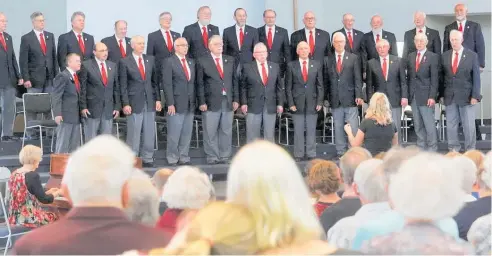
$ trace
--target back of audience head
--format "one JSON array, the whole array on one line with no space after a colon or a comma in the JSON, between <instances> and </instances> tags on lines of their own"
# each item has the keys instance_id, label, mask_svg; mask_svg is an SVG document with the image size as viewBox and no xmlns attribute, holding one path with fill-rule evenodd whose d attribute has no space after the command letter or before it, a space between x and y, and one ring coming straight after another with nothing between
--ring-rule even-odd
<instances>
[{"instance_id":1,"label":"back of audience head","mask_svg":"<svg viewBox=\"0 0 492 256\"><path fill-rule=\"evenodd\" d=\"M449 179L449 170L454 164L440 154L424 152L410 158L402 163L397 173L392 176L389 186L389 195L394 209L399 212L408 219L423 221L433 221L454 216L465 203L461 200L456 200L462 196L461 183L456 179Z\"/></svg>"},{"instance_id":2,"label":"back of audience head","mask_svg":"<svg viewBox=\"0 0 492 256\"><path fill-rule=\"evenodd\" d=\"M385 155L383 159L383 164L382 166L384 174L386 178L386 182L389 183L392 176L397 173L400 167L405 161L414 156L415 156L421 152L420 149L414 146L404 147L394 147L389 150Z\"/></svg>"},{"instance_id":3,"label":"back of audience head","mask_svg":"<svg viewBox=\"0 0 492 256\"><path fill-rule=\"evenodd\" d=\"M165 168L161 169L160 169L154 173L151 180L153 185L155 186L159 193L159 198L162 194L162 191L167 181L172 174L173 172L173 170Z\"/></svg>"},{"instance_id":4,"label":"back of audience head","mask_svg":"<svg viewBox=\"0 0 492 256\"><path fill-rule=\"evenodd\" d=\"M484 161L483 168L478 171L477 178L480 189L480 197L486 196L490 195L492 188L492 151L489 151L486 155Z\"/></svg>"},{"instance_id":5,"label":"back of audience head","mask_svg":"<svg viewBox=\"0 0 492 256\"><path fill-rule=\"evenodd\" d=\"M383 160L386 154L386 152L382 152L378 153L378 154L374 156L374 160L375 159Z\"/></svg>"},{"instance_id":6,"label":"back of audience head","mask_svg":"<svg viewBox=\"0 0 492 256\"><path fill-rule=\"evenodd\" d=\"M153 185L149 176L139 169L135 169L133 174L127 183L127 203L125 211L130 220L139 222L151 226L155 225L159 216L159 197L157 189Z\"/></svg>"},{"instance_id":7,"label":"back of audience head","mask_svg":"<svg viewBox=\"0 0 492 256\"><path fill-rule=\"evenodd\" d=\"M72 153L68 161L62 182L62 188L66 191L62 194L71 201L74 207L83 206L110 206L123 208L125 202L122 201L122 196L127 188L124 186L134 170L134 166L135 158L134 154L126 144L114 137L109 135L102 135L93 139Z\"/></svg>"},{"instance_id":8,"label":"back of audience head","mask_svg":"<svg viewBox=\"0 0 492 256\"><path fill-rule=\"evenodd\" d=\"M450 171L456 171L460 181L463 192L470 194L477 179L477 169L475 164L470 158L463 156L458 156L451 159L452 163L453 163L453 167Z\"/></svg>"},{"instance_id":9,"label":"back of audience head","mask_svg":"<svg viewBox=\"0 0 492 256\"><path fill-rule=\"evenodd\" d=\"M293 158L282 147L266 141L256 141L241 148L232 161L228 174L227 189L227 200L236 203L243 205L250 209L257 209L261 210L255 218L259 234L262 238L260 248L267 249L318 239L322 236L322 229L312 206L307 187Z\"/></svg>"},{"instance_id":10,"label":"back of audience head","mask_svg":"<svg viewBox=\"0 0 492 256\"><path fill-rule=\"evenodd\" d=\"M308 180L309 189L319 195L327 195L332 194L337 192L340 186L340 179L339 168L334 162L325 160L320 160L309 169L309 173Z\"/></svg>"},{"instance_id":11,"label":"back of audience head","mask_svg":"<svg viewBox=\"0 0 492 256\"><path fill-rule=\"evenodd\" d=\"M370 159L363 162L357 167L354 178L354 182L353 186L354 190L361 200L362 204L384 202L388 200L388 197L385 188L385 177L383 173L381 168L383 161L379 159Z\"/></svg>"},{"instance_id":12,"label":"back of audience head","mask_svg":"<svg viewBox=\"0 0 492 256\"><path fill-rule=\"evenodd\" d=\"M215 192L212 184L207 174L206 174L196 167L186 166L177 168L169 178L164 186L162 197L163 200L167 205L169 209L201 209L212 200L215 200Z\"/></svg>"},{"instance_id":13,"label":"back of audience head","mask_svg":"<svg viewBox=\"0 0 492 256\"><path fill-rule=\"evenodd\" d=\"M464 153L463 156L467 157L473 161L476 166L477 171L483 168L484 160L485 156L481 151L477 150L469 150Z\"/></svg>"},{"instance_id":14,"label":"back of audience head","mask_svg":"<svg viewBox=\"0 0 492 256\"><path fill-rule=\"evenodd\" d=\"M340 159L340 163L339 163L343 181L345 185L351 186L354 180L354 176L356 169L359 165L362 162L372 158L371 153L367 149L360 147L351 147Z\"/></svg>"}]
</instances>

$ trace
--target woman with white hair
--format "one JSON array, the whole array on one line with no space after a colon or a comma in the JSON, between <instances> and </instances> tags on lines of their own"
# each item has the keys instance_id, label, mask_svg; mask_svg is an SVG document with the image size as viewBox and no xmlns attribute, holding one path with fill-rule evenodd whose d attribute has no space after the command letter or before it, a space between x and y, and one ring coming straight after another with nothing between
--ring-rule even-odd
<instances>
[{"instance_id":1,"label":"woman with white hair","mask_svg":"<svg viewBox=\"0 0 492 256\"><path fill-rule=\"evenodd\" d=\"M227 200L244 206L250 209L254 209L257 236L265 238L260 240L257 248L264 254L324 254L341 253L336 248L329 245L324 241L320 240L323 236L323 230L314 211L308 190L294 159L283 149L279 146L266 141L256 141L243 147L235 156L230 166L227 183Z\"/></svg>"},{"instance_id":2,"label":"woman with white hair","mask_svg":"<svg viewBox=\"0 0 492 256\"><path fill-rule=\"evenodd\" d=\"M176 233L177 229L177 222L181 213L186 210L198 210L202 208L210 201L215 199L215 192L212 184L207 174L195 167L188 166L184 166L175 170L169 178L164 186L162 197L162 200L166 203L168 208L159 219L157 223L157 227L165 230L172 234Z\"/></svg>"},{"instance_id":3,"label":"woman with white hair","mask_svg":"<svg viewBox=\"0 0 492 256\"><path fill-rule=\"evenodd\" d=\"M463 192L462 199L465 202L469 202L477 200L472 194L474 185L476 181L476 177L477 169L475 163L469 158L465 156L458 156L453 158L452 159L454 168L449 171L455 171L456 178L460 179L462 191Z\"/></svg>"},{"instance_id":4,"label":"woman with white hair","mask_svg":"<svg viewBox=\"0 0 492 256\"><path fill-rule=\"evenodd\" d=\"M378 153L387 151L394 145L398 145L398 131L392 119L391 107L387 97L384 93L375 92L371 99L366 113L365 118L360 125L356 135L354 137L350 124L346 124L344 128L347 134L349 142L352 147L362 146L371 152L373 156L378 154Z\"/></svg>"},{"instance_id":5,"label":"woman with white hair","mask_svg":"<svg viewBox=\"0 0 492 256\"><path fill-rule=\"evenodd\" d=\"M373 238L362 246L362 252L370 254L378 254L393 255L398 254L419 255L472 255L474 251L471 245L460 239L447 234L437 227L434 222L454 215L458 212L464 203L461 199L462 192L461 183L458 179L449 179L449 168L453 167L453 162L440 155L432 153L422 153L404 162L399 169L391 178L388 192L394 209L405 217L405 225L403 229L397 232Z\"/></svg>"},{"instance_id":6,"label":"woman with white hair","mask_svg":"<svg viewBox=\"0 0 492 256\"><path fill-rule=\"evenodd\" d=\"M127 182L127 193L123 196L127 196L127 204L125 207L125 212L130 220L154 227L159 217L159 205L160 201L157 188L153 185L151 179L146 173L139 169L135 169L131 177Z\"/></svg>"}]
</instances>

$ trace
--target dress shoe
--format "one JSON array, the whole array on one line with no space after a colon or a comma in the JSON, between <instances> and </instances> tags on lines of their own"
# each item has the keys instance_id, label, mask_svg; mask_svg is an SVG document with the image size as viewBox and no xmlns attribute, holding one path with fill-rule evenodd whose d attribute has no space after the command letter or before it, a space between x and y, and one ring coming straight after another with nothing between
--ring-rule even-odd
<instances>
[{"instance_id":1,"label":"dress shoe","mask_svg":"<svg viewBox=\"0 0 492 256\"><path fill-rule=\"evenodd\" d=\"M295 162L301 162L302 160L302 158L298 157L294 157Z\"/></svg>"},{"instance_id":2,"label":"dress shoe","mask_svg":"<svg viewBox=\"0 0 492 256\"><path fill-rule=\"evenodd\" d=\"M141 165L145 168L151 168L155 167L154 163L152 162L145 162Z\"/></svg>"},{"instance_id":3,"label":"dress shoe","mask_svg":"<svg viewBox=\"0 0 492 256\"><path fill-rule=\"evenodd\" d=\"M212 161L207 161L207 164L211 165L215 165L220 163L220 161L218 160L210 160Z\"/></svg>"},{"instance_id":4,"label":"dress shoe","mask_svg":"<svg viewBox=\"0 0 492 256\"><path fill-rule=\"evenodd\" d=\"M178 164L179 165L183 166L184 165L191 165L191 162L189 161L179 161Z\"/></svg>"},{"instance_id":5,"label":"dress shoe","mask_svg":"<svg viewBox=\"0 0 492 256\"><path fill-rule=\"evenodd\" d=\"M11 141L15 141L14 137L10 136L2 136L1 139L1 141L7 142Z\"/></svg>"},{"instance_id":6,"label":"dress shoe","mask_svg":"<svg viewBox=\"0 0 492 256\"><path fill-rule=\"evenodd\" d=\"M224 158L226 159L223 159L219 162L222 164L230 164L231 162L232 161L228 158Z\"/></svg>"}]
</instances>

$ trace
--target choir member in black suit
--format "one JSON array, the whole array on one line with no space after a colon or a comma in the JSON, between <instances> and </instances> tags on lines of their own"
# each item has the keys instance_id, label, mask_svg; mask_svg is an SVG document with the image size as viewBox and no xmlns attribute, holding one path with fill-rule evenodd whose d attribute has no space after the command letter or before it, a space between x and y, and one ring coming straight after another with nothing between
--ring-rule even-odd
<instances>
[{"instance_id":1,"label":"choir member in black suit","mask_svg":"<svg viewBox=\"0 0 492 256\"><path fill-rule=\"evenodd\" d=\"M345 35L346 39L345 47L345 51L359 55L360 53L360 47L362 39L364 35L365 34L361 31L354 29L354 27L355 19L353 15L349 13L347 13L343 15L342 24L343 22L343 28L334 32L334 33L339 32L343 33ZM333 47L333 52L335 49L333 45ZM332 38L333 40L333 35Z\"/></svg>"},{"instance_id":2,"label":"choir member in black suit","mask_svg":"<svg viewBox=\"0 0 492 256\"><path fill-rule=\"evenodd\" d=\"M210 7L206 6L201 6L197 12L197 17L198 21L185 27L183 33L183 37L185 37L189 45L188 57L195 59L195 60L207 54L211 54L208 48L208 43L209 39L214 35L220 35L218 27L210 24L211 18L212 13Z\"/></svg>"},{"instance_id":3,"label":"choir member in black suit","mask_svg":"<svg viewBox=\"0 0 492 256\"><path fill-rule=\"evenodd\" d=\"M258 28L259 41L264 43L267 47L268 51L268 56L267 60L279 64L281 75L283 78L285 71L287 62L291 61L291 56L288 31L284 28L280 27L275 24L276 18L276 13L273 9L268 9L263 12L263 17L265 25Z\"/></svg>"},{"instance_id":4,"label":"choir member in black suit","mask_svg":"<svg viewBox=\"0 0 492 256\"><path fill-rule=\"evenodd\" d=\"M237 63L243 64L246 63L250 63L253 59L253 49L255 44L259 42L258 35L258 30L246 24L247 14L245 9L241 8L237 8L234 13L234 19L236 22L236 24L230 27L224 29L223 34L224 50L224 54L231 56L235 58Z\"/></svg>"},{"instance_id":5,"label":"choir member in black suit","mask_svg":"<svg viewBox=\"0 0 492 256\"><path fill-rule=\"evenodd\" d=\"M116 21L114 26L115 34L111 36L105 38L100 41L107 46L108 50L108 60L117 64L121 58L124 58L132 53L131 42L131 38L127 37L127 22L123 20Z\"/></svg>"},{"instance_id":6,"label":"choir member in black suit","mask_svg":"<svg viewBox=\"0 0 492 256\"><path fill-rule=\"evenodd\" d=\"M325 56L328 56L331 50L330 36L328 32L321 29L316 28L316 19L314 13L309 11L304 14L303 22L306 27L291 34L291 56L292 60L298 60L297 51L297 45L302 41L307 42L309 47L309 58L317 61L322 64Z\"/></svg>"},{"instance_id":7,"label":"choir member in black suit","mask_svg":"<svg viewBox=\"0 0 492 256\"><path fill-rule=\"evenodd\" d=\"M427 27L425 24L426 18L426 13L419 11L414 14L414 21L416 28L406 31L404 37L404 42L402 58L407 59L408 55L413 52L417 51L414 41L415 36L417 33L426 35L428 43L426 47L428 51L441 55L441 41L440 36L438 31Z\"/></svg>"},{"instance_id":8,"label":"choir member in black suit","mask_svg":"<svg viewBox=\"0 0 492 256\"><path fill-rule=\"evenodd\" d=\"M60 35L58 39L57 56L60 69L62 72L66 67L66 56L71 53L75 53L81 56L81 61L85 61L94 57L93 53L94 47L94 40L93 36L84 32L83 31L85 27L85 13L78 11L72 14L71 18L72 30L64 34Z\"/></svg>"}]
</instances>

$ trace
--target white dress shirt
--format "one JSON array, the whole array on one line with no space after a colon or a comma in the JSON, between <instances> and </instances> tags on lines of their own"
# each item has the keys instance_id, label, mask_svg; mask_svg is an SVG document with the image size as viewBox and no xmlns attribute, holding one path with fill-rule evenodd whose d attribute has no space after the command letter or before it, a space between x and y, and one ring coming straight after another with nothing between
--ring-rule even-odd
<instances>
[{"instance_id":1,"label":"white dress shirt","mask_svg":"<svg viewBox=\"0 0 492 256\"><path fill-rule=\"evenodd\" d=\"M126 39L125 38L121 38L122 42L122 45L125 52L126 52L126 47L127 47L126 43ZM115 35L115 36L117 43L119 49L120 43L120 38L119 38Z\"/></svg>"},{"instance_id":2,"label":"white dress shirt","mask_svg":"<svg viewBox=\"0 0 492 256\"><path fill-rule=\"evenodd\" d=\"M40 34L43 33L44 38L45 36L44 31L40 31L33 29L33 30L36 35L36 37L41 44L40 38ZM46 44L46 39L45 42Z\"/></svg>"},{"instance_id":3,"label":"white dress shirt","mask_svg":"<svg viewBox=\"0 0 492 256\"><path fill-rule=\"evenodd\" d=\"M461 48L458 52L458 63L457 61L458 67L463 53L463 49L464 49L462 46ZM451 65L453 65L456 55L456 51L453 50L452 56L452 60Z\"/></svg>"},{"instance_id":4,"label":"white dress shirt","mask_svg":"<svg viewBox=\"0 0 492 256\"><path fill-rule=\"evenodd\" d=\"M457 23L457 27L459 31L459 26L461 22L463 29L464 32L467 19L466 21L466 19L464 20L460 22L461 21L456 21Z\"/></svg>"},{"instance_id":5,"label":"white dress shirt","mask_svg":"<svg viewBox=\"0 0 492 256\"><path fill-rule=\"evenodd\" d=\"M388 73L389 69L390 62L389 57L390 55L388 54L387 56L383 58L383 57L380 56L381 69L383 69L383 65L384 61L383 59L386 59L386 73L385 71L386 75L385 80L387 80Z\"/></svg>"},{"instance_id":6,"label":"white dress shirt","mask_svg":"<svg viewBox=\"0 0 492 256\"><path fill-rule=\"evenodd\" d=\"M219 61L219 63L222 69L223 72L224 70L224 68L222 55L218 56L216 56L212 53L211 52L212 59L213 57L213 61L216 65L217 61L216 63L216 58L217 58L221 59Z\"/></svg>"},{"instance_id":7,"label":"white dress shirt","mask_svg":"<svg viewBox=\"0 0 492 256\"><path fill-rule=\"evenodd\" d=\"M185 64L188 71L188 73L191 79L191 71L189 66L188 61L185 56L182 57L177 54L176 55L178 58L181 64L181 67L183 63L182 61L183 57L185 60Z\"/></svg>"},{"instance_id":8,"label":"white dress shirt","mask_svg":"<svg viewBox=\"0 0 492 256\"><path fill-rule=\"evenodd\" d=\"M241 48L240 37L240 28L242 28L243 33L244 37L246 36L245 27L246 26L241 27L236 24L235 27L237 40L238 44L238 45L239 50Z\"/></svg>"},{"instance_id":9,"label":"white dress shirt","mask_svg":"<svg viewBox=\"0 0 492 256\"><path fill-rule=\"evenodd\" d=\"M425 34L426 34L426 26L424 26L421 28L416 27L416 33L419 33L419 30L422 30L422 33Z\"/></svg>"},{"instance_id":10,"label":"white dress shirt","mask_svg":"<svg viewBox=\"0 0 492 256\"><path fill-rule=\"evenodd\" d=\"M263 77L262 65L261 64L259 61L256 61L260 76L262 81L263 81L264 78ZM269 70L268 66L268 62L265 60L264 64L267 75L267 79L268 78Z\"/></svg>"},{"instance_id":11,"label":"white dress shirt","mask_svg":"<svg viewBox=\"0 0 492 256\"><path fill-rule=\"evenodd\" d=\"M145 58L144 60L143 55L139 56L138 56L134 53L132 53L133 56L136 62L138 69L139 67L139 58L142 58L142 63L144 71L145 71Z\"/></svg>"},{"instance_id":12,"label":"white dress shirt","mask_svg":"<svg viewBox=\"0 0 492 256\"><path fill-rule=\"evenodd\" d=\"M96 58L95 59L98 65L99 69L99 70L102 76L102 70L101 63L105 64L104 65L104 66L106 73L107 78L108 76L108 69L106 61L102 61ZM138 66L138 63L137 64Z\"/></svg>"},{"instance_id":13,"label":"white dress shirt","mask_svg":"<svg viewBox=\"0 0 492 256\"><path fill-rule=\"evenodd\" d=\"M339 53L335 51L334 56L335 54L335 60L338 65L338 56L341 55L341 58L340 58L342 65L343 63L344 57L345 51L344 51L341 53Z\"/></svg>"},{"instance_id":14,"label":"white dress shirt","mask_svg":"<svg viewBox=\"0 0 492 256\"><path fill-rule=\"evenodd\" d=\"M373 33L374 42L377 43L377 35L379 35L379 38L380 40L383 39L382 34L382 29L378 31L374 31L374 30L372 31Z\"/></svg>"},{"instance_id":15,"label":"white dress shirt","mask_svg":"<svg viewBox=\"0 0 492 256\"><path fill-rule=\"evenodd\" d=\"M309 43L310 37L310 31L312 31L313 41L314 45L316 41L316 29L314 28L311 30L310 30L307 28L305 28L306 41L309 45L310 41Z\"/></svg>"},{"instance_id":16,"label":"white dress shirt","mask_svg":"<svg viewBox=\"0 0 492 256\"><path fill-rule=\"evenodd\" d=\"M417 50L416 58L418 57L418 53L420 52L420 59L416 59L416 61L416 62L421 63L422 61L422 59L424 55L425 54L427 49L425 47L423 50L419 51Z\"/></svg>"},{"instance_id":17,"label":"white dress shirt","mask_svg":"<svg viewBox=\"0 0 492 256\"><path fill-rule=\"evenodd\" d=\"M271 27L272 35L272 44L274 39L275 33L276 29L275 31L276 26L274 25L270 27L267 24L265 27L265 33L267 41L268 39L268 33Z\"/></svg>"},{"instance_id":18,"label":"white dress shirt","mask_svg":"<svg viewBox=\"0 0 492 256\"><path fill-rule=\"evenodd\" d=\"M69 72L71 75L72 80L74 80L74 78L75 74L77 73L68 67L66 67L66 68Z\"/></svg>"},{"instance_id":19,"label":"white dress shirt","mask_svg":"<svg viewBox=\"0 0 492 256\"><path fill-rule=\"evenodd\" d=\"M206 26L199 23L201 22L197 22L201 33L203 36L203 28L204 26L207 31L207 35L209 31L208 30L208 26Z\"/></svg>"},{"instance_id":20,"label":"white dress shirt","mask_svg":"<svg viewBox=\"0 0 492 256\"><path fill-rule=\"evenodd\" d=\"M79 37L77 36L81 35L81 39L83 40L81 40L84 45L85 45L85 40L83 34L83 32L79 33L78 33L74 31L72 32L75 34L77 42L78 42Z\"/></svg>"},{"instance_id":21,"label":"white dress shirt","mask_svg":"<svg viewBox=\"0 0 492 256\"><path fill-rule=\"evenodd\" d=\"M303 60L299 58L300 65L301 69L301 74L302 72L303 66L303 62L306 61L306 67L308 74L309 72L309 58L308 58L305 60Z\"/></svg>"},{"instance_id":22,"label":"white dress shirt","mask_svg":"<svg viewBox=\"0 0 492 256\"><path fill-rule=\"evenodd\" d=\"M162 28L160 30L164 38L166 45L169 46L169 45L173 46L172 37L171 31L170 30L166 30ZM171 42L168 42L167 35L166 31L167 32L169 32L169 35L171 39Z\"/></svg>"}]
</instances>

